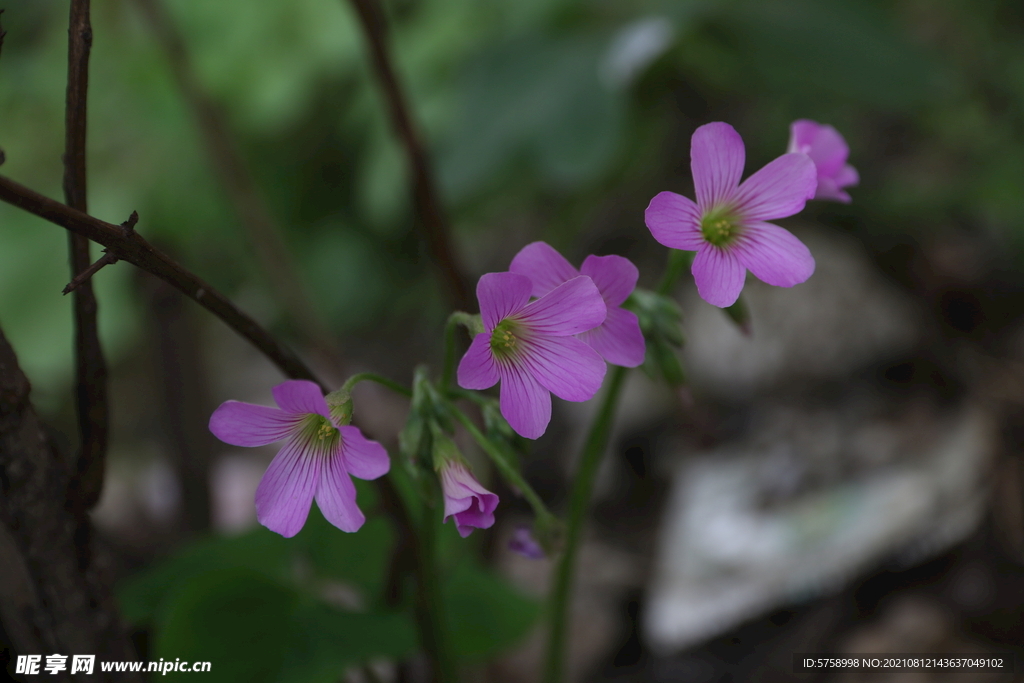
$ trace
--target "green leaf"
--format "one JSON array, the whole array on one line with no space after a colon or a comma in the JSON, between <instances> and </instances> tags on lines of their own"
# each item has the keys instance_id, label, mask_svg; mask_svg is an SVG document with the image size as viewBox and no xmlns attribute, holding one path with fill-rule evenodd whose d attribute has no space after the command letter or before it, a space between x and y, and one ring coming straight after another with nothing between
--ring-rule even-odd
<instances>
[{"instance_id":1,"label":"green leaf","mask_svg":"<svg viewBox=\"0 0 1024 683\"><path fill-rule=\"evenodd\" d=\"M484 50L473 62L463 82L461 115L440 165L443 183L456 196L466 196L490 181L518 157L525 156L534 162L547 180L565 186L577 186L597 178L606 171L618 149L622 135L625 96L600 82L598 65L605 47L601 38L588 34L559 39L531 34Z\"/></svg>"},{"instance_id":2,"label":"green leaf","mask_svg":"<svg viewBox=\"0 0 1024 683\"><path fill-rule=\"evenodd\" d=\"M794 93L822 92L892 109L902 109L926 102L934 93L939 81L937 71L928 60L926 54L897 32L891 20L868 3L854 3L835 0L776 0L772 2L741 2L725 5L720 16L727 29L733 34L735 49L750 72L773 88L784 88Z\"/></svg>"},{"instance_id":3,"label":"green leaf","mask_svg":"<svg viewBox=\"0 0 1024 683\"><path fill-rule=\"evenodd\" d=\"M293 548L286 539L261 527L236 537L214 537L196 543L177 555L129 579L117 593L124 616L131 622L143 622L153 620L166 596L176 589L212 572L243 569L271 579L286 579L292 566Z\"/></svg>"},{"instance_id":4,"label":"green leaf","mask_svg":"<svg viewBox=\"0 0 1024 683\"><path fill-rule=\"evenodd\" d=\"M278 680L279 683L336 683L346 667L363 663L375 658L403 658L412 654L417 646L415 626L411 615L404 613L358 613L346 612L318 603L301 603L292 615L293 627L290 636L290 646Z\"/></svg>"},{"instance_id":5,"label":"green leaf","mask_svg":"<svg viewBox=\"0 0 1024 683\"><path fill-rule=\"evenodd\" d=\"M308 556L318 576L339 580L360 589L370 604L378 603L382 598L388 576L388 565L395 539L395 535L389 522L381 517L371 517L357 533L342 532L327 521L314 505L304 528L296 537L298 544ZM360 500L361 507L366 505Z\"/></svg>"},{"instance_id":6,"label":"green leaf","mask_svg":"<svg viewBox=\"0 0 1024 683\"><path fill-rule=\"evenodd\" d=\"M442 590L448 613L448 622L457 658L461 660L479 660L494 654L515 644L527 635L540 613L540 603L522 595L505 580L464 561L450 571Z\"/></svg>"},{"instance_id":7,"label":"green leaf","mask_svg":"<svg viewBox=\"0 0 1024 683\"><path fill-rule=\"evenodd\" d=\"M171 596L161 615L154 651L155 656L166 660L211 661L211 672L202 674L204 680L213 682L268 683L274 681L285 657L291 637L291 618L296 606L298 596L295 592L264 576L248 570L235 568L209 571L184 585ZM187 678L193 674L171 673L167 679Z\"/></svg>"}]
</instances>

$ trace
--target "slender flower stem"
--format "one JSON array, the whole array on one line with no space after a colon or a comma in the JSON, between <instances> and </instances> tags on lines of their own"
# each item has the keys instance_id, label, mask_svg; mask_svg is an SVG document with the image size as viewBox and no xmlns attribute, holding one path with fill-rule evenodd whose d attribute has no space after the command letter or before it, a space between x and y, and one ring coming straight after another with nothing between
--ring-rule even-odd
<instances>
[{"instance_id":1,"label":"slender flower stem","mask_svg":"<svg viewBox=\"0 0 1024 683\"><path fill-rule=\"evenodd\" d=\"M397 382L375 373L366 372L354 375L347 380L341 388L341 392L351 393L355 385L362 381L372 381L386 387L399 394L408 398L412 398L412 391L406 387Z\"/></svg>"},{"instance_id":2,"label":"slender flower stem","mask_svg":"<svg viewBox=\"0 0 1024 683\"><path fill-rule=\"evenodd\" d=\"M436 501L432 508L425 511L416 541L417 563L417 617L420 627L421 644L427 652L433 671L434 683L457 683L458 672L448 635L448 631L437 568L437 530L440 526L443 509ZM438 495L435 489L434 498Z\"/></svg>"},{"instance_id":3,"label":"slender flower stem","mask_svg":"<svg viewBox=\"0 0 1024 683\"><path fill-rule=\"evenodd\" d=\"M666 295L671 293L671 289L679 277L686 269L690 267L694 259L695 252L683 251L669 248L668 252L666 268L661 280L656 290L658 294Z\"/></svg>"},{"instance_id":4,"label":"slender flower stem","mask_svg":"<svg viewBox=\"0 0 1024 683\"><path fill-rule=\"evenodd\" d=\"M444 334L444 348L443 369L441 387L442 393L448 393L452 387L455 373L456 361L456 330L459 325L465 327L471 336L477 332L477 328L483 331L477 317L462 311L455 311L449 317L446 323Z\"/></svg>"},{"instance_id":5,"label":"slender flower stem","mask_svg":"<svg viewBox=\"0 0 1024 683\"><path fill-rule=\"evenodd\" d=\"M627 369L616 365L612 371L610 381L583 448L581 460L571 490L564 551L556 568L555 584L550 597L550 629L544 679L545 683L560 683L563 679L564 658L567 642L567 628L576 556L578 552L582 529L587 515L594 481L611 432L613 418Z\"/></svg>"},{"instance_id":6,"label":"slender flower stem","mask_svg":"<svg viewBox=\"0 0 1024 683\"><path fill-rule=\"evenodd\" d=\"M555 520L554 516L548 509L536 492L509 461L497 446L487 438L465 414L453 405L448 406L453 415L467 430L478 444L490 458L507 482L521 491L523 496L531 506L538 518L548 521Z\"/></svg>"},{"instance_id":7,"label":"slender flower stem","mask_svg":"<svg viewBox=\"0 0 1024 683\"><path fill-rule=\"evenodd\" d=\"M612 371L606 392L583 447L577 473L571 491L564 551L556 568L555 585L549 597L549 610L550 628L543 683L561 683L564 677L564 665L568 636L567 631L575 561L582 535L582 528L587 516L594 482L602 456L606 450L615 411L628 369L616 366ZM692 264L694 253L669 249L666 269L656 291L664 295L670 293L677 279Z\"/></svg>"}]
</instances>

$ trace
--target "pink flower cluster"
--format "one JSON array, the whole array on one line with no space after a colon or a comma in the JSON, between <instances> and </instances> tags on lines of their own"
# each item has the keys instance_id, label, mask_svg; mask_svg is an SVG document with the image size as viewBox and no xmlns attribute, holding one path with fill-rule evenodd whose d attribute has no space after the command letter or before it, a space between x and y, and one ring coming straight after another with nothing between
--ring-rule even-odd
<instances>
[{"instance_id":1,"label":"pink flower cluster","mask_svg":"<svg viewBox=\"0 0 1024 683\"><path fill-rule=\"evenodd\" d=\"M637 285L638 269L623 256L588 256L578 270L548 244L534 241L514 256L508 272L484 274L476 285L483 331L476 335L456 370L459 386L483 391L500 382L499 410L515 432L533 440L545 433L551 416L551 393L567 401L587 401L600 389L608 363L634 368L644 361L645 343L636 314L621 307ZM739 134L726 123L711 123L696 129L691 142L691 165L697 201L666 190L653 197L645 213L646 224L657 241L670 248L696 252L691 269L700 295L708 302L724 308L737 301L748 270L768 284L790 287L808 280L816 265L806 246L786 230L768 221L795 215L811 198L850 202L844 188L858 184L857 171L847 163L849 148L836 129L807 120L792 123L789 151L741 182L746 152ZM384 448L347 424L351 411L332 411L316 384L306 381L287 381L272 389L278 409L228 400L211 415L210 430L225 443L241 446L259 446L282 440L287 441L265 472L256 493L257 518L266 527L289 538L302 528L314 498L327 520L344 531L357 531L365 521L351 477L374 479L388 472L391 464ZM445 520L453 517L460 536L492 526L499 497L482 487L459 456L443 459L437 467L445 504ZM510 547L532 558L544 554L527 529L518 530Z\"/></svg>"}]
</instances>

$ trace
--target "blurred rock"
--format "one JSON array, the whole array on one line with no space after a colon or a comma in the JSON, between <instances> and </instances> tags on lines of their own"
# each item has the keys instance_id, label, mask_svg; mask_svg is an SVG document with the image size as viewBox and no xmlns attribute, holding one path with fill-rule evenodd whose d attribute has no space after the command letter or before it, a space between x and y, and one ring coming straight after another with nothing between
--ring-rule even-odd
<instances>
[{"instance_id":1,"label":"blurred rock","mask_svg":"<svg viewBox=\"0 0 1024 683\"><path fill-rule=\"evenodd\" d=\"M794 380L828 379L855 371L879 359L906 353L921 338L921 314L910 296L885 279L869 261L861 246L850 238L834 232L796 230L814 255L817 265L814 275L805 283L789 289L769 286L749 275L743 293L751 313L753 334L746 337L719 309L701 300L691 284L681 298L687 342L684 351L685 365L693 386L702 393L730 399L740 399Z\"/></svg>"},{"instance_id":2,"label":"blurred rock","mask_svg":"<svg viewBox=\"0 0 1024 683\"><path fill-rule=\"evenodd\" d=\"M872 415L855 402L826 409L771 406L754 419L750 437L705 453L682 465L675 476L665 515L645 617L645 632L652 649L665 653L692 645L778 606L830 592L884 560L894 558L909 564L942 551L967 536L979 522L986 502L985 474L994 450L995 427L986 414L969 402L960 407L904 408L896 421L884 413Z\"/></svg>"}]
</instances>

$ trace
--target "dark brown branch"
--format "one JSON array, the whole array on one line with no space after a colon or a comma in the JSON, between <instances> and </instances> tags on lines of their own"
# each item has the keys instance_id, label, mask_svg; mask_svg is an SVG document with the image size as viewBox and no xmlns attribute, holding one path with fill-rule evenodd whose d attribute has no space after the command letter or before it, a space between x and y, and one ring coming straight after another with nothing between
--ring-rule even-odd
<instances>
[{"instance_id":1,"label":"dark brown branch","mask_svg":"<svg viewBox=\"0 0 1024 683\"><path fill-rule=\"evenodd\" d=\"M82 510L91 509L98 502L102 488L109 429L106 364L99 338L97 318L97 302L90 280L84 279L75 291L73 299L76 360L76 410L79 424L80 440L75 477L71 480L67 496L69 505ZM71 0L69 30L68 73L65 116L66 134L64 160L64 188L65 202L75 209L86 213L86 149L88 66L92 42L92 31L90 21L90 0ZM69 232L69 248L72 279L87 270L92 262L89 239Z\"/></svg>"},{"instance_id":2,"label":"dark brown branch","mask_svg":"<svg viewBox=\"0 0 1024 683\"><path fill-rule=\"evenodd\" d=\"M224 115L200 83L195 73L182 36L161 0L136 0L166 55L175 81L194 117L214 170L218 175L242 227L248 234L262 268L269 278L272 289L280 298L287 315L294 321L300 334L340 373L338 342L321 323L292 261L290 252L273 217L264 195L259 189L232 140Z\"/></svg>"},{"instance_id":3,"label":"dark brown branch","mask_svg":"<svg viewBox=\"0 0 1024 683\"><path fill-rule=\"evenodd\" d=\"M2 51L4 40L6 36L6 31L2 27L2 23L0 23L0 51ZM2 18L2 15L5 10L0 8L0 18Z\"/></svg>"},{"instance_id":4,"label":"dark brown branch","mask_svg":"<svg viewBox=\"0 0 1024 683\"><path fill-rule=\"evenodd\" d=\"M63 289L62 294L66 295L75 290L87 281L89 281L95 273L107 265L111 265L117 262L119 258L108 252L103 256L73 278L69 284ZM122 229L126 235L130 235L138 221L138 212L133 212L127 221L121 224Z\"/></svg>"},{"instance_id":5,"label":"dark brown branch","mask_svg":"<svg viewBox=\"0 0 1024 683\"><path fill-rule=\"evenodd\" d=\"M458 265L450 240L450 228L437 191L425 150L410 113L410 109L400 85L389 54L384 16L377 0L350 0L358 15L368 43L373 68L384 92L392 124L406 152L413 179L413 190L415 206L421 228L433 265L439 270L453 307L459 310L471 310L472 303L466 279Z\"/></svg>"},{"instance_id":6,"label":"dark brown branch","mask_svg":"<svg viewBox=\"0 0 1024 683\"><path fill-rule=\"evenodd\" d=\"M120 622L108 579L102 570L104 563L96 557L92 526L87 513L68 510L57 492L66 490L72 473L49 439L29 400L30 387L9 344L0 330L0 579L0 612L15 649L23 653L95 654L98 660L135 660L135 654ZM97 662L93 676L66 676L60 680L141 681L137 673L103 673Z\"/></svg>"},{"instance_id":7,"label":"dark brown branch","mask_svg":"<svg viewBox=\"0 0 1024 683\"><path fill-rule=\"evenodd\" d=\"M257 348L288 377L311 380L318 383L326 393L327 388L294 353L276 341L266 330L236 307L222 294L156 249L136 232L126 235L121 227L110 224L61 204L0 175L0 199L104 246L112 254L164 280L207 309Z\"/></svg>"}]
</instances>

